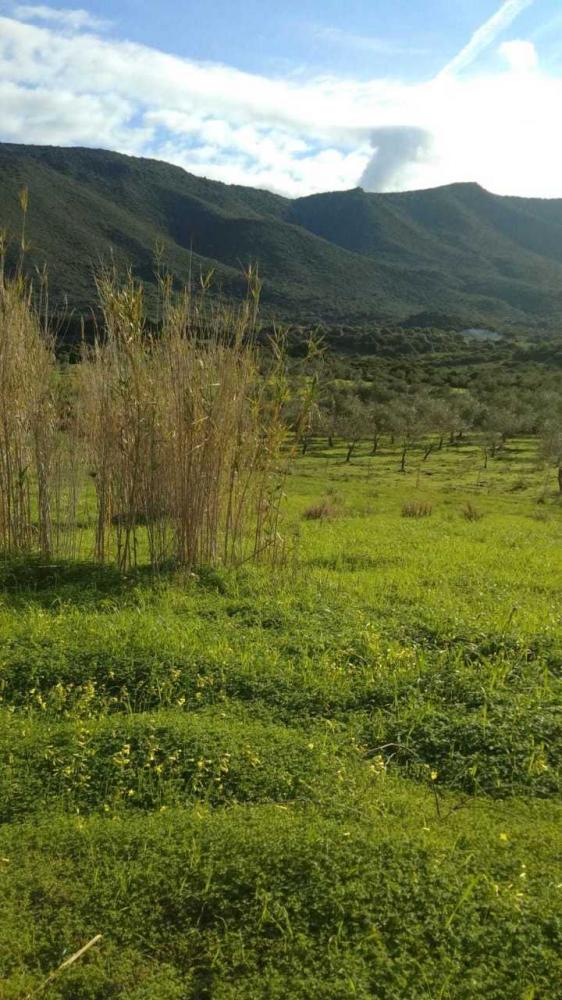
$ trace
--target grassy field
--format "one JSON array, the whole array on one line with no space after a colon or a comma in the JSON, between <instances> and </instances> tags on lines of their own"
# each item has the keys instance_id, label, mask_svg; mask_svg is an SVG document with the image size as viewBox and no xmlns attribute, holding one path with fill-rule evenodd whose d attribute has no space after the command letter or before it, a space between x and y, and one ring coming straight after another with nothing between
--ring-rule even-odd
<instances>
[{"instance_id":1,"label":"grassy field","mask_svg":"<svg viewBox=\"0 0 562 1000\"><path fill-rule=\"evenodd\" d=\"M318 441L287 480L286 531L292 540L287 565L277 572L254 567L204 572L187 580L119 574L81 564L0 566L0 899L1 1000L22 1000L95 934L103 938L38 993L47 1000L275 1000L288 997L316 1000L557 1000L561 982L562 878L560 828L562 609L562 510L553 475L537 463L534 441L512 442L483 470L481 451L468 441L410 461L400 475L398 452L387 447L371 458L365 444L348 465L342 448L330 450ZM410 506L425 505L426 516L403 516ZM330 517L309 516L320 505Z\"/></svg>"}]
</instances>

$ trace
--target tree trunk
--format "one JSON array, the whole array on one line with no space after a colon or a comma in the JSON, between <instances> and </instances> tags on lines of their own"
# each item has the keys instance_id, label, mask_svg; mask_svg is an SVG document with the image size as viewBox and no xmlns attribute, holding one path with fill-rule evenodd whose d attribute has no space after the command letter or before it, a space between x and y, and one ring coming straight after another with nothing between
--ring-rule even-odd
<instances>
[{"instance_id":1,"label":"tree trunk","mask_svg":"<svg viewBox=\"0 0 562 1000\"><path fill-rule=\"evenodd\" d=\"M562 496L562 465L560 465L558 469L558 479L559 491Z\"/></svg>"},{"instance_id":2,"label":"tree trunk","mask_svg":"<svg viewBox=\"0 0 562 1000\"><path fill-rule=\"evenodd\" d=\"M349 442L345 461L348 463L351 461L351 458L355 449L356 443L356 441L354 441L350 443Z\"/></svg>"},{"instance_id":3,"label":"tree trunk","mask_svg":"<svg viewBox=\"0 0 562 1000\"><path fill-rule=\"evenodd\" d=\"M305 436L302 440L302 449L301 453L304 457L307 453L309 443L309 439Z\"/></svg>"},{"instance_id":4,"label":"tree trunk","mask_svg":"<svg viewBox=\"0 0 562 1000\"><path fill-rule=\"evenodd\" d=\"M424 452L423 459L424 463L426 461L434 449L434 444L430 443L426 448Z\"/></svg>"},{"instance_id":5,"label":"tree trunk","mask_svg":"<svg viewBox=\"0 0 562 1000\"><path fill-rule=\"evenodd\" d=\"M380 435L376 434L373 437L373 445L371 454L374 456L377 454L379 441L379 436Z\"/></svg>"},{"instance_id":6,"label":"tree trunk","mask_svg":"<svg viewBox=\"0 0 562 1000\"><path fill-rule=\"evenodd\" d=\"M442 450L444 441L444 437L442 434L439 439L438 448L439 451Z\"/></svg>"},{"instance_id":7,"label":"tree trunk","mask_svg":"<svg viewBox=\"0 0 562 1000\"><path fill-rule=\"evenodd\" d=\"M405 473L406 467L407 446L403 446L401 456L401 461L400 472Z\"/></svg>"},{"instance_id":8,"label":"tree trunk","mask_svg":"<svg viewBox=\"0 0 562 1000\"><path fill-rule=\"evenodd\" d=\"M334 447L333 436L332 434L328 435L328 446L331 450Z\"/></svg>"}]
</instances>

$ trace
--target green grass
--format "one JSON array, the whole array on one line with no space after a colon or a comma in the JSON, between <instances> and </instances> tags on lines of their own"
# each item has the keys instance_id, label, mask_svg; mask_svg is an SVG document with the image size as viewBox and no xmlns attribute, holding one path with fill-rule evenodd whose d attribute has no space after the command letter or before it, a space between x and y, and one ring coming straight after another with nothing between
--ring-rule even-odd
<instances>
[{"instance_id":1,"label":"green grass","mask_svg":"<svg viewBox=\"0 0 562 1000\"><path fill-rule=\"evenodd\" d=\"M276 574L248 565L235 572L207 571L189 582L137 572L126 577L84 564L13 564L3 567L0 609L0 966L3 970L2 1000L22 1000L72 953L100 932L103 941L44 988L46 1000L233 1000L291 998L406 1000L555 1000L559 996L562 895L560 849L562 506L531 441L517 441L483 471L479 451L471 442L433 453L425 463L414 452L404 476L390 447L372 459L364 446L350 465L318 441L287 481L287 531L294 534L294 559ZM337 517L309 522L301 515L328 495ZM402 506L415 501L432 504L431 517L403 518ZM481 516L471 521L463 513L469 501Z\"/></svg>"}]
</instances>

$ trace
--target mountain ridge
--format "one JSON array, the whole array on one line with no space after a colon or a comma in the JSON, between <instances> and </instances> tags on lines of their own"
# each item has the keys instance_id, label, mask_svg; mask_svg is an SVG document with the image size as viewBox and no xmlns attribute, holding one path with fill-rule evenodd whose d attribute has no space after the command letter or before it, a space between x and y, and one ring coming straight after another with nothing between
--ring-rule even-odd
<instances>
[{"instance_id":1,"label":"mountain ridge","mask_svg":"<svg viewBox=\"0 0 562 1000\"><path fill-rule=\"evenodd\" d=\"M31 197L28 224L31 268L47 264L54 304L65 301L78 312L90 308L95 294L94 270L111 252L119 267L128 264L150 286L154 276L154 246L159 242L166 246L164 261L179 283L193 270L213 268L226 295L243 294L242 267L251 261L260 263L265 313L293 321L362 324L373 322L405 323L412 315L429 310L456 317L468 325L544 328L554 325L562 308L562 199L531 199L493 194L474 183L459 183L417 191L375 194L356 188L292 199L263 190L209 180L162 161L82 147L34 146L0 143L0 223L16 234L21 223L17 191L25 184Z\"/></svg>"}]
</instances>

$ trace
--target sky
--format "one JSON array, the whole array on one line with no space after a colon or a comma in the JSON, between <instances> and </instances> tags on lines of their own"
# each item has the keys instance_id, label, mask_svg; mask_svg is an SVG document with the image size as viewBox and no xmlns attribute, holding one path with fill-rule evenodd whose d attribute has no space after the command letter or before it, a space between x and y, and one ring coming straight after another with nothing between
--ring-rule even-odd
<instances>
[{"instance_id":1,"label":"sky","mask_svg":"<svg viewBox=\"0 0 562 1000\"><path fill-rule=\"evenodd\" d=\"M359 186L371 191L409 190L471 180L498 194L562 198L562 0L389 0L237 0L187 0L92 0L83 8L58 0L57 5L0 2L0 142L99 147L165 160L213 179L265 188L292 197Z\"/></svg>"}]
</instances>

